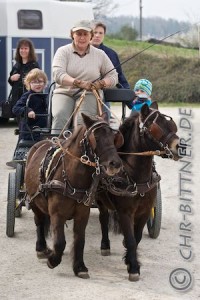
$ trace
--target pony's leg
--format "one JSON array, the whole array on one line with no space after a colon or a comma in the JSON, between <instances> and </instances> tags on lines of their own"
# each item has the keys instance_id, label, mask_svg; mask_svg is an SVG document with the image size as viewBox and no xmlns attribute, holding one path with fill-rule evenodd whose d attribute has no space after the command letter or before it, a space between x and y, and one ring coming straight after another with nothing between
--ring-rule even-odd
<instances>
[{"instance_id":1,"label":"pony's leg","mask_svg":"<svg viewBox=\"0 0 200 300\"><path fill-rule=\"evenodd\" d=\"M118 211L121 228L124 236L124 241L126 249L126 251L124 257L125 264L127 265L127 269L129 274L129 280L131 281L135 281L139 280L140 271L140 267L138 262L137 259L137 244L134 236L134 232L132 219L131 215L126 212L126 213L119 212Z\"/></svg>"},{"instance_id":2,"label":"pony's leg","mask_svg":"<svg viewBox=\"0 0 200 300\"><path fill-rule=\"evenodd\" d=\"M148 216L143 216L134 226L134 232L135 238L137 245L139 244L142 238L143 231L144 227L145 226L148 219Z\"/></svg>"},{"instance_id":3,"label":"pony's leg","mask_svg":"<svg viewBox=\"0 0 200 300\"><path fill-rule=\"evenodd\" d=\"M143 230L149 218L150 214L152 208L154 203L154 198L155 200L156 196L157 191L155 187L153 190L152 190L143 197L144 198L140 200L142 204L142 205L139 206L138 211L135 212L134 227L134 232L137 245L139 244L142 238ZM142 209L143 213L141 215L140 212ZM139 214L138 212L139 210Z\"/></svg>"},{"instance_id":4,"label":"pony's leg","mask_svg":"<svg viewBox=\"0 0 200 300\"><path fill-rule=\"evenodd\" d=\"M62 259L62 257L66 244L64 231L64 227L65 221L60 214L56 214L52 216L51 217L51 225L53 233L53 250L51 254L48 259L47 264L50 269L54 268L60 264Z\"/></svg>"},{"instance_id":5,"label":"pony's leg","mask_svg":"<svg viewBox=\"0 0 200 300\"><path fill-rule=\"evenodd\" d=\"M102 236L101 243L101 255L104 256L109 256L110 254L110 248L109 231L109 213L107 209L102 203L98 203L99 213L99 219L101 227Z\"/></svg>"},{"instance_id":6,"label":"pony's leg","mask_svg":"<svg viewBox=\"0 0 200 300\"><path fill-rule=\"evenodd\" d=\"M73 251L74 249L73 258L73 270L76 276L85 279L89 278L88 270L84 263L83 256L84 252L85 240L85 230L88 222L90 210L90 208L83 205L84 204L79 204L79 208L77 205L76 214L74 218L74 226L73 230L74 234L74 246Z\"/></svg>"},{"instance_id":7,"label":"pony's leg","mask_svg":"<svg viewBox=\"0 0 200 300\"><path fill-rule=\"evenodd\" d=\"M47 246L45 237L47 236L49 229L50 222L49 221L49 217L46 215L40 210L35 205L34 207L33 205L32 210L34 213L34 219L36 226L36 231L37 235L36 246L37 257L41 259L44 258L46 258L50 255L51 251Z\"/></svg>"}]
</instances>

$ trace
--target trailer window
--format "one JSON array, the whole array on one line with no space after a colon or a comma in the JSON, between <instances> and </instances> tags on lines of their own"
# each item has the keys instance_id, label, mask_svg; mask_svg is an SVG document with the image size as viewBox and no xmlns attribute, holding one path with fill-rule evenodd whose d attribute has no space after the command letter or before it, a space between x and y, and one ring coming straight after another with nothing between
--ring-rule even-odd
<instances>
[{"instance_id":1,"label":"trailer window","mask_svg":"<svg viewBox=\"0 0 200 300\"><path fill-rule=\"evenodd\" d=\"M37 10L19 10L17 14L18 16L18 28L21 29L41 29L43 28L42 15L41 11Z\"/></svg>"}]
</instances>

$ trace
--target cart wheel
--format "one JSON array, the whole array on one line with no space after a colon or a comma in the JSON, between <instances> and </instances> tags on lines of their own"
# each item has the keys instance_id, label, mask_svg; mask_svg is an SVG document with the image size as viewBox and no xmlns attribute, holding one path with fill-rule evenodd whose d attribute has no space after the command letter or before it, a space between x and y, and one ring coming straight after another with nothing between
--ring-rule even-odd
<instances>
[{"instance_id":1,"label":"cart wheel","mask_svg":"<svg viewBox=\"0 0 200 300\"><path fill-rule=\"evenodd\" d=\"M22 189L24 178L23 169L23 165L19 163L17 163L16 168L16 208L19 204L20 202L20 190ZM21 206L15 210L15 217L21 217L22 206L21 208Z\"/></svg>"},{"instance_id":2,"label":"cart wheel","mask_svg":"<svg viewBox=\"0 0 200 300\"><path fill-rule=\"evenodd\" d=\"M162 212L162 201L161 194L160 183L158 183L157 188L157 194L154 206L152 209L151 214L147 222L147 226L149 235L151 238L156 239L159 235L161 226Z\"/></svg>"},{"instance_id":3,"label":"cart wheel","mask_svg":"<svg viewBox=\"0 0 200 300\"><path fill-rule=\"evenodd\" d=\"M8 123L9 119L9 118L0 117L0 124L3 124Z\"/></svg>"},{"instance_id":4,"label":"cart wheel","mask_svg":"<svg viewBox=\"0 0 200 300\"><path fill-rule=\"evenodd\" d=\"M16 173L14 172L10 173L9 172L8 187L7 206L7 218L6 229L6 233L8 237L12 237L14 235L15 219L16 198Z\"/></svg>"}]
</instances>

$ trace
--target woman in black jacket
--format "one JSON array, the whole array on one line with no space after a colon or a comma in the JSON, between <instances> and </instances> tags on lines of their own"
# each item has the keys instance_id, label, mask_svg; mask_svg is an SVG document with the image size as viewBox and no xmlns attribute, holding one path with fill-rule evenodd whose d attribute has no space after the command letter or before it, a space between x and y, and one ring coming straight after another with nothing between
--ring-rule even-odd
<instances>
[{"instance_id":1,"label":"woman in black jacket","mask_svg":"<svg viewBox=\"0 0 200 300\"><path fill-rule=\"evenodd\" d=\"M29 71L35 68L39 68L35 51L32 41L28 39L20 39L17 46L15 58L16 62L11 71L8 80L9 84L12 86L11 95L11 99L12 107L14 106L17 101L22 95L23 93L27 91L25 86L23 82L24 78Z\"/></svg>"}]
</instances>

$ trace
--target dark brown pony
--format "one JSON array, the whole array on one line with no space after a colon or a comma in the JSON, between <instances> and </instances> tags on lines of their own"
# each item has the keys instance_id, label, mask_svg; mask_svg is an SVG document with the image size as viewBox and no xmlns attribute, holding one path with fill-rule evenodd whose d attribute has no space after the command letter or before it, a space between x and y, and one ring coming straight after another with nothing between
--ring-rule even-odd
<instances>
[{"instance_id":1,"label":"dark brown pony","mask_svg":"<svg viewBox=\"0 0 200 300\"><path fill-rule=\"evenodd\" d=\"M124 143L120 150L121 156L125 171L119 173L114 181L110 179L102 184L102 189L99 190L96 196L96 201L100 211L99 219L101 224L102 234L101 249L102 255L110 255L110 243L108 233L109 214L108 209L116 211L121 229L124 236L124 245L126 249L124 257L128 272L130 281L135 281L139 279L140 267L137 258L137 247L142 237L143 229L148 219L156 197L157 188L155 183L161 179L157 175L153 180L152 171L152 160L156 150L162 151L162 157L177 160L179 159L178 151L179 139L176 134L177 128L172 118L160 113L155 102L150 108L146 105L142 107L141 112L131 116L120 126L120 130L124 138ZM149 152L144 155L136 155L132 153ZM120 186L123 186L123 182L127 182L124 189L120 191Z\"/></svg>"},{"instance_id":2,"label":"dark brown pony","mask_svg":"<svg viewBox=\"0 0 200 300\"><path fill-rule=\"evenodd\" d=\"M34 218L37 229L36 251L39 258L46 256L48 259L47 263L49 268L53 268L60 264L66 243L65 238L64 227L66 220L74 219L73 271L76 275L82 278L89 278L88 270L84 263L83 257L85 240L85 231L88 221L90 210L99 180L100 175L108 176L113 175L119 172L122 166L122 162L117 153L116 147L122 146L123 138L119 132L114 132L102 118L91 118L82 114L85 125L78 128L68 140L41 141L33 146L28 155L25 174L25 179L26 189L31 208L34 213ZM50 222L53 234L53 251L46 246L45 233L46 215L50 216Z\"/></svg>"}]
</instances>

